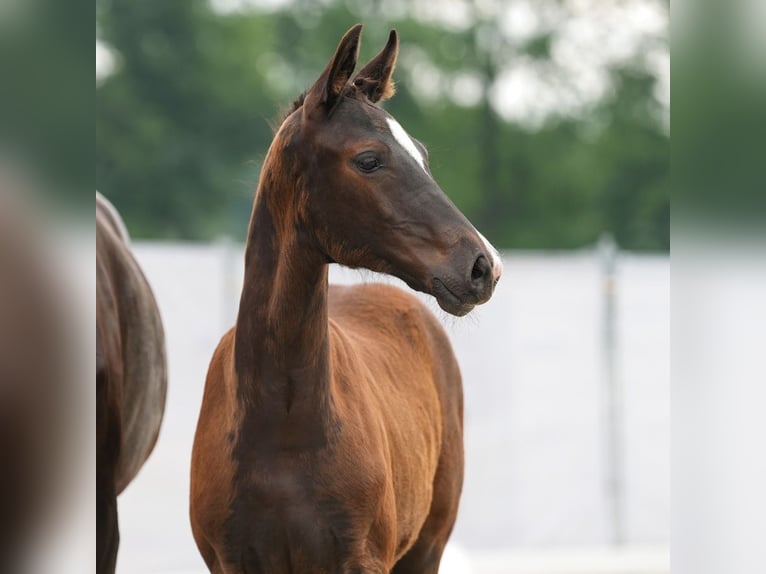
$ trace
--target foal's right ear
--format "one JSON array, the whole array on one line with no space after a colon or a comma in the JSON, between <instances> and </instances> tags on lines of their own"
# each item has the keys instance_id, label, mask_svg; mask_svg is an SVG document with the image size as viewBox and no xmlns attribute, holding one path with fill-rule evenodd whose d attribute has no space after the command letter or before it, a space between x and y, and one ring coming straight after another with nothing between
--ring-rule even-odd
<instances>
[{"instance_id":1,"label":"foal's right ear","mask_svg":"<svg viewBox=\"0 0 766 574\"><path fill-rule=\"evenodd\" d=\"M311 117L320 112L324 114L332 110L350 79L357 63L362 27L360 23L348 30L341 40L332 59L318 79L307 92L304 101L304 117Z\"/></svg>"}]
</instances>

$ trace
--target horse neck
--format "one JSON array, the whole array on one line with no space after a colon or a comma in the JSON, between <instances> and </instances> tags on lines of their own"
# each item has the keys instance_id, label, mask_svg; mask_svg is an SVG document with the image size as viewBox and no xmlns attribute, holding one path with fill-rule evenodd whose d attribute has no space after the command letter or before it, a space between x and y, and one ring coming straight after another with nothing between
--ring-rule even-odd
<instances>
[{"instance_id":1,"label":"horse neck","mask_svg":"<svg viewBox=\"0 0 766 574\"><path fill-rule=\"evenodd\" d=\"M239 395L247 404L270 412L322 418L329 407L329 390L330 380L327 300L328 286L328 266L324 257L303 234L296 234L292 223L279 219L285 215L274 208L274 178L265 173L258 190L251 219L245 255L245 276L235 334L235 363ZM288 190L292 197L296 196L298 190Z\"/></svg>"}]
</instances>

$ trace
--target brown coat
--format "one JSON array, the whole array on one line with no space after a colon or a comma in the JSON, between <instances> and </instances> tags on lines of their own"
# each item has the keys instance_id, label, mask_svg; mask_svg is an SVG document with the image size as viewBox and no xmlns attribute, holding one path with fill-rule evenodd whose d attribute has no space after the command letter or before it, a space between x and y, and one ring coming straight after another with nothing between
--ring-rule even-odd
<instances>
[{"instance_id":1,"label":"brown coat","mask_svg":"<svg viewBox=\"0 0 766 574\"><path fill-rule=\"evenodd\" d=\"M210 364L192 455L190 511L194 537L210 572L263 574L356 573L435 574L456 517L463 476L462 391L459 369L447 337L437 320L414 296L391 286L329 287L328 264L332 262L395 274L411 287L432 294L443 309L460 316L489 299L500 273L499 263L481 236L441 191L428 170L426 151L375 103L393 93L391 78L399 44L394 30L385 48L352 79L362 26L348 31L324 72L284 120L266 157L253 209L245 257L245 277L236 326L223 337Z\"/></svg>"}]
</instances>

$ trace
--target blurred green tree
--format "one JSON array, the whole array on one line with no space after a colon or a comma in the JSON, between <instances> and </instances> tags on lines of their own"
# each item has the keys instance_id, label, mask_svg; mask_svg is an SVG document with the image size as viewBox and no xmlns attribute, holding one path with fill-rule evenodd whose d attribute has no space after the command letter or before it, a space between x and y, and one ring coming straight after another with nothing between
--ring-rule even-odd
<instances>
[{"instance_id":1,"label":"blurred green tree","mask_svg":"<svg viewBox=\"0 0 766 574\"><path fill-rule=\"evenodd\" d=\"M202 0L97 0L97 36L116 54L114 71L99 82L97 93L97 184L122 211L133 233L140 237L206 239L223 233L243 238L261 161L271 140L270 121L313 81L328 59L343 32L357 21L367 22L361 58L371 57L383 44L390 26L398 28L401 38L397 96L385 105L409 131L429 147L432 171L444 190L493 242L505 248L573 248L592 244L605 229L613 233L622 247L634 249L667 249L669 245L669 138L655 94L658 79L638 60L629 60L609 68L610 87L595 103L575 106L528 121L508 116L500 80L516 66L535 69L545 81L546 98L560 92L575 102L572 73L563 70L555 49L569 16L558 0L544 0L539 7L546 19L535 33L518 40L506 31L511 0L461 4L465 11L442 15L434 4L420 1L294 0L270 8L245 6L248 2L206 2Z\"/></svg>"}]
</instances>

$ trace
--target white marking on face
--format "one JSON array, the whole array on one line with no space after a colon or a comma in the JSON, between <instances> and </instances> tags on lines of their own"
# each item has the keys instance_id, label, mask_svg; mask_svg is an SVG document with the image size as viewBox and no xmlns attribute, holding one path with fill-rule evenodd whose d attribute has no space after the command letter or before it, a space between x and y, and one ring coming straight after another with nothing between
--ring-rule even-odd
<instances>
[{"instance_id":1,"label":"white marking on face","mask_svg":"<svg viewBox=\"0 0 766 574\"><path fill-rule=\"evenodd\" d=\"M493 279L496 280L502 275L503 269L502 259L499 253L477 229L476 232L485 245L491 259Z\"/></svg>"},{"instance_id":2,"label":"white marking on face","mask_svg":"<svg viewBox=\"0 0 766 574\"><path fill-rule=\"evenodd\" d=\"M392 134L396 140L404 149L420 166L427 174L424 158L411 138L400 124L393 117L387 117L386 119Z\"/></svg>"}]
</instances>

